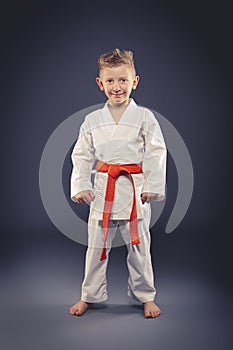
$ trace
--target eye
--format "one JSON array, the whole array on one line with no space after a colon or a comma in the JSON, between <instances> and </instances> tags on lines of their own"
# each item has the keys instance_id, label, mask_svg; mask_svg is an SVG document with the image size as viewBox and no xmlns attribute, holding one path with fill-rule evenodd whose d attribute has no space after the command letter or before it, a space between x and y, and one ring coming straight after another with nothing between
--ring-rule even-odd
<instances>
[{"instance_id":1,"label":"eye","mask_svg":"<svg viewBox=\"0 0 233 350\"><path fill-rule=\"evenodd\" d=\"M112 79L108 79L106 82L109 84L113 83L113 80Z\"/></svg>"},{"instance_id":2,"label":"eye","mask_svg":"<svg viewBox=\"0 0 233 350\"><path fill-rule=\"evenodd\" d=\"M127 81L127 79L123 78L121 80L122 83L126 83Z\"/></svg>"}]
</instances>

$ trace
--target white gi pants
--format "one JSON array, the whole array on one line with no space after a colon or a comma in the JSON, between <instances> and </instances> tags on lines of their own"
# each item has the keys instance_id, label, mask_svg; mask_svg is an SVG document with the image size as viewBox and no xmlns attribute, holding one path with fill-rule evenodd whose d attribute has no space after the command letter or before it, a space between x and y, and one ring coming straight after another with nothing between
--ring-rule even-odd
<instances>
[{"instance_id":1,"label":"white gi pants","mask_svg":"<svg viewBox=\"0 0 233 350\"><path fill-rule=\"evenodd\" d=\"M108 238L106 246L107 248L107 258L101 262L100 260L103 244L103 231L102 220L94 220L89 215L88 226L88 247L86 252L85 273L84 280L82 284L81 300L88 302L102 302L107 300L108 296L106 274L108 262L108 258L111 247L112 241L116 233L117 227L119 227L121 235L128 248L127 265L129 274L128 283L128 295L142 303L153 301L156 294L156 290L154 286L154 278L150 252L150 234L149 230L150 216L150 211L147 211L147 215L142 219L138 219L138 229L140 241L140 244L132 245L130 242L129 220L109 220Z\"/></svg>"}]
</instances>

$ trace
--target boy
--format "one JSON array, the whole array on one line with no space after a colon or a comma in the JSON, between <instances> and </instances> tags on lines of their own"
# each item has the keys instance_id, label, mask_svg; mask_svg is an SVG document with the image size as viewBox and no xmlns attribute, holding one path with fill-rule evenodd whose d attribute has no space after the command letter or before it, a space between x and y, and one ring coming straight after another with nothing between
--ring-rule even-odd
<instances>
[{"instance_id":1,"label":"boy","mask_svg":"<svg viewBox=\"0 0 233 350\"><path fill-rule=\"evenodd\" d=\"M150 253L150 235L149 228L151 213L150 202L154 200L163 200L165 196L166 154L166 148L159 124L150 110L143 107L139 107L130 96L132 91L137 87L140 78L136 74L132 52L116 49L99 57L99 77L95 78L100 90L104 92L108 99L104 107L87 115L80 129L80 133L71 155L73 166L71 177L71 199L78 203L90 203L90 210L88 222L88 246L86 254L85 276L83 281L81 299L70 308L70 314L80 316L86 312L90 304L107 300L107 291L106 272L111 243L118 226L128 249L127 264L129 272L128 287L128 294L143 304L145 318L154 318L160 315L161 310L154 302L156 291L154 284L153 272ZM94 188L92 191L91 174L93 165L97 159Z\"/></svg>"}]
</instances>

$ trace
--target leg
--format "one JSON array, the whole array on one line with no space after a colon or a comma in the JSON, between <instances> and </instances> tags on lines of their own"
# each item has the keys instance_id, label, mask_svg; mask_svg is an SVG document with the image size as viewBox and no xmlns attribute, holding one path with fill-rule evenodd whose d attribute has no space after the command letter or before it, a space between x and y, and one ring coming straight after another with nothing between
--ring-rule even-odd
<instances>
[{"instance_id":1,"label":"leg","mask_svg":"<svg viewBox=\"0 0 233 350\"><path fill-rule=\"evenodd\" d=\"M109 220L109 228L107 244L107 257L105 261L100 261L100 257L102 252L103 242L103 232L102 221L96 220L92 220L89 216L88 225L88 247L86 252L85 267L85 274L82 286L81 300L70 308L70 313L74 315L81 316L88 308L88 306L94 302L100 302L108 300L107 288L106 273L108 262L108 256L111 249L111 244L116 232L116 222Z\"/></svg>"},{"instance_id":2,"label":"leg","mask_svg":"<svg viewBox=\"0 0 233 350\"><path fill-rule=\"evenodd\" d=\"M158 306L154 303L154 299L156 294L156 290L154 286L154 277L151 259L150 250L150 234L149 230L150 214L149 209L144 218L138 220L138 225L140 240L140 244L137 245L127 244L127 250L128 248L127 264L129 272L128 287L128 295L133 297L144 305L144 314L146 318L153 317L157 317L161 312ZM125 241L127 243L129 242L129 221L121 221L120 226L122 237Z\"/></svg>"}]
</instances>

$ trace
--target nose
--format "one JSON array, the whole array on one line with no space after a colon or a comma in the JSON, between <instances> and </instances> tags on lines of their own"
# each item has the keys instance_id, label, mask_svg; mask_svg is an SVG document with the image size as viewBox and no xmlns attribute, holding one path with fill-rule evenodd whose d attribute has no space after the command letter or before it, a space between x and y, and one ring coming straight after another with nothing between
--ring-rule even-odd
<instances>
[{"instance_id":1,"label":"nose","mask_svg":"<svg viewBox=\"0 0 233 350\"><path fill-rule=\"evenodd\" d=\"M114 82L113 87L114 92L115 91L119 91L120 90L120 86L119 82Z\"/></svg>"}]
</instances>

